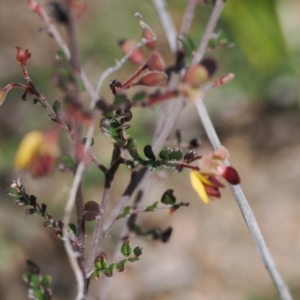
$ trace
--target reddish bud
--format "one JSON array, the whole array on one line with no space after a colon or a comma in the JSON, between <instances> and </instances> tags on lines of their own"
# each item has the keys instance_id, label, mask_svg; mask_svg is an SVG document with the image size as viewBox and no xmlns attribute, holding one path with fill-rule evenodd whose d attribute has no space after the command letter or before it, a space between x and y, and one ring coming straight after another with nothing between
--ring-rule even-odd
<instances>
[{"instance_id":1,"label":"reddish bud","mask_svg":"<svg viewBox=\"0 0 300 300\"><path fill-rule=\"evenodd\" d=\"M35 1L33 0L27 0L27 3L28 7L42 18L41 7L42 6Z\"/></svg>"},{"instance_id":2,"label":"reddish bud","mask_svg":"<svg viewBox=\"0 0 300 300\"><path fill-rule=\"evenodd\" d=\"M220 78L213 83L213 87L218 87L229 82L234 78L234 74L233 73L229 73L224 76Z\"/></svg>"},{"instance_id":3,"label":"reddish bud","mask_svg":"<svg viewBox=\"0 0 300 300\"><path fill-rule=\"evenodd\" d=\"M145 54L144 54L140 48L133 49L135 48L137 43L135 40L129 39L123 39L125 40L120 40L118 43L120 46L123 53L124 54L126 55L132 51L134 51L130 54L129 59L132 63L133 63L137 65L144 65L146 60Z\"/></svg>"},{"instance_id":4,"label":"reddish bud","mask_svg":"<svg viewBox=\"0 0 300 300\"><path fill-rule=\"evenodd\" d=\"M183 82L188 84L193 87L199 87L201 84L209 79L209 75L205 67L204 67L200 65L193 65L195 66L191 66L186 72L183 78Z\"/></svg>"},{"instance_id":5,"label":"reddish bud","mask_svg":"<svg viewBox=\"0 0 300 300\"><path fill-rule=\"evenodd\" d=\"M199 64L191 66L186 72L184 78L183 77L183 82L188 84L193 87L198 87L203 83L210 79L214 74L217 68L216 62L212 59L207 58L207 59L202 60Z\"/></svg>"},{"instance_id":6,"label":"reddish bud","mask_svg":"<svg viewBox=\"0 0 300 300\"><path fill-rule=\"evenodd\" d=\"M217 167L217 170L221 176L227 180L230 184L235 185L240 183L240 178L237 172L233 167L222 165L221 165Z\"/></svg>"},{"instance_id":7,"label":"reddish bud","mask_svg":"<svg viewBox=\"0 0 300 300\"><path fill-rule=\"evenodd\" d=\"M153 33L147 28L143 28L143 37L147 40L151 40L145 44L150 50L151 50L155 49L156 45L156 41L153 40Z\"/></svg>"},{"instance_id":8,"label":"reddish bud","mask_svg":"<svg viewBox=\"0 0 300 300\"><path fill-rule=\"evenodd\" d=\"M30 54L27 48L25 51L20 48L21 47L17 47L15 48L16 50L16 59L18 63L22 66L26 66L27 62L30 58L31 56L31 52Z\"/></svg>"},{"instance_id":9,"label":"reddish bud","mask_svg":"<svg viewBox=\"0 0 300 300\"><path fill-rule=\"evenodd\" d=\"M162 58L157 52L153 52L147 62L147 68L152 71L154 70L157 71L164 71L165 67L165 64Z\"/></svg>"},{"instance_id":10,"label":"reddish bud","mask_svg":"<svg viewBox=\"0 0 300 300\"><path fill-rule=\"evenodd\" d=\"M167 80L167 76L165 73L157 71L153 71L144 75L140 78L138 82L137 82L132 85L137 85L152 86L156 86L164 84Z\"/></svg>"}]
</instances>

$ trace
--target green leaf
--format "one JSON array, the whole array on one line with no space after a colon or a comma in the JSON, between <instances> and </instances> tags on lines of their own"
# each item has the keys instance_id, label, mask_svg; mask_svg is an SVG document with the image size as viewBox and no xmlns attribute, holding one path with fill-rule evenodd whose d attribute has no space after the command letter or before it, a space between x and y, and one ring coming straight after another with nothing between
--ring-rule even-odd
<instances>
[{"instance_id":1,"label":"green leaf","mask_svg":"<svg viewBox=\"0 0 300 300\"><path fill-rule=\"evenodd\" d=\"M91 278L94 280L99 280L101 276L101 271L95 271L91 274Z\"/></svg>"},{"instance_id":2,"label":"green leaf","mask_svg":"<svg viewBox=\"0 0 300 300\"><path fill-rule=\"evenodd\" d=\"M66 61L68 60L66 55L64 51L62 49L58 49L60 50L57 50L57 55L61 60Z\"/></svg>"},{"instance_id":3,"label":"green leaf","mask_svg":"<svg viewBox=\"0 0 300 300\"><path fill-rule=\"evenodd\" d=\"M68 233L72 235L72 236L76 236L77 230L76 226L72 223L69 223L68 226Z\"/></svg>"},{"instance_id":4,"label":"green leaf","mask_svg":"<svg viewBox=\"0 0 300 300\"><path fill-rule=\"evenodd\" d=\"M113 275L113 271L115 267L115 265L113 262L109 267L105 269L103 273L104 273L104 275L108 277L112 277Z\"/></svg>"},{"instance_id":5,"label":"green leaf","mask_svg":"<svg viewBox=\"0 0 300 300\"><path fill-rule=\"evenodd\" d=\"M126 217L127 216L130 214L131 214L132 208L131 206L126 206L121 214L118 215L117 219Z\"/></svg>"},{"instance_id":6,"label":"green leaf","mask_svg":"<svg viewBox=\"0 0 300 300\"><path fill-rule=\"evenodd\" d=\"M171 155L172 159L177 160L181 160L183 156L183 153L181 149L179 148L175 148L177 149L174 149Z\"/></svg>"},{"instance_id":7,"label":"green leaf","mask_svg":"<svg viewBox=\"0 0 300 300\"><path fill-rule=\"evenodd\" d=\"M130 256L132 251L131 244L130 246L130 242L129 240L125 240L123 243L123 244L121 248L121 253L125 256Z\"/></svg>"},{"instance_id":8,"label":"green leaf","mask_svg":"<svg viewBox=\"0 0 300 300\"><path fill-rule=\"evenodd\" d=\"M276 1L264 0L242 0L232 0L227 2L223 13L237 42L251 63L258 69L262 71L271 70L276 68L286 61L288 53L282 30L276 10Z\"/></svg>"},{"instance_id":9,"label":"green leaf","mask_svg":"<svg viewBox=\"0 0 300 300\"><path fill-rule=\"evenodd\" d=\"M126 95L122 94L116 94L115 97L113 104L115 105L119 105L127 103L128 99Z\"/></svg>"},{"instance_id":10,"label":"green leaf","mask_svg":"<svg viewBox=\"0 0 300 300\"><path fill-rule=\"evenodd\" d=\"M174 205L176 202L176 197L174 195L174 190L170 189L168 189L162 196L161 201L163 204L170 205Z\"/></svg>"},{"instance_id":11,"label":"green leaf","mask_svg":"<svg viewBox=\"0 0 300 300\"><path fill-rule=\"evenodd\" d=\"M31 274L30 273L28 277L29 281L28 282L30 286L34 288L34 287L38 287L40 283L39 275Z\"/></svg>"},{"instance_id":12,"label":"green leaf","mask_svg":"<svg viewBox=\"0 0 300 300\"><path fill-rule=\"evenodd\" d=\"M135 262L140 260L139 257L131 257L127 259L127 260L131 262Z\"/></svg>"},{"instance_id":13,"label":"green leaf","mask_svg":"<svg viewBox=\"0 0 300 300\"><path fill-rule=\"evenodd\" d=\"M39 289L34 289L33 287L32 291L33 289L34 298L35 296L34 300L44 300L47 299L43 296L45 296L44 292Z\"/></svg>"},{"instance_id":14,"label":"green leaf","mask_svg":"<svg viewBox=\"0 0 300 300\"><path fill-rule=\"evenodd\" d=\"M141 247L135 247L133 251L134 255L138 257L142 255L143 251L143 248Z\"/></svg>"},{"instance_id":15,"label":"green leaf","mask_svg":"<svg viewBox=\"0 0 300 300\"><path fill-rule=\"evenodd\" d=\"M57 100L53 103L52 107L56 114L58 114L61 108L62 103L60 102L62 101Z\"/></svg>"},{"instance_id":16,"label":"green leaf","mask_svg":"<svg viewBox=\"0 0 300 300\"><path fill-rule=\"evenodd\" d=\"M74 171L76 170L76 166L75 162L72 157L68 156L62 156L60 160L61 164L66 168L71 170Z\"/></svg>"},{"instance_id":17,"label":"green leaf","mask_svg":"<svg viewBox=\"0 0 300 300\"><path fill-rule=\"evenodd\" d=\"M142 235L148 238L153 239L159 239L161 237L162 231L159 227L156 227L152 228L143 233Z\"/></svg>"},{"instance_id":18,"label":"green leaf","mask_svg":"<svg viewBox=\"0 0 300 300\"><path fill-rule=\"evenodd\" d=\"M132 138L128 138L127 141L126 147L124 147L128 150L130 150L132 148L136 148L136 141Z\"/></svg>"},{"instance_id":19,"label":"green leaf","mask_svg":"<svg viewBox=\"0 0 300 300\"><path fill-rule=\"evenodd\" d=\"M105 270L107 267L107 262L104 255L101 255L97 256L95 260L94 265L97 271L98 270Z\"/></svg>"},{"instance_id":20,"label":"green leaf","mask_svg":"<svg viewBox=\"0 0 300 300\"><path fill-rule=\"evenodd\" d=\"M152 171L156 169L158 167L162 165L162 162L160 161L154 161L150 160L145 162L147 163L146 164L149 170Z\"/></svg>"},{"instance_id":21,"label":"green leaf","mask_svg":"<svg viewBox=\"0 0 300 300\"><path fill-rule=\"evenodd\" d=\"M8 187L5 191L6 194L10 196L15 198L19 198L20 196L20 195L17 189L9 187L9 189Z\"/></svg>"},{"instance_id":22,"label":"green leaf","mask_svg":"<svg viewBox=\"0 0 300 300\"><path fill-rule=\"evenodd\" d=\"M88 139L89 138L85 137L82 139L82 144L85 145ZM89 144L90 147L94 145L94 138L92 137L90 141L90 146Z\"/></svg>"},{"instance_id":23,"label":"green leaf","mask_svg":"<svg viewBox=\"0 0 300 300\"><path fill-rule=\"evenodd\" d=\"M133 96L131 100L133 101L131 102L135 102L144 101L146 97L146 95L147 95L145 91L140 91L142 92L139 92L134 95Z\"/></svg>"},{"instance_id":24,"label":"green leaf","mask_svg":"<svg viewBox=\"0 0 300 300\"><path fill-rule=\"evenodd\" d=\"M156 210L159 202L157 201L155 202L151 205L147 207L146 207L145 211L146 211L152 212Z\"/></svg>"},{"instance_id":25,"label":"green leaf","mask_svg":"<svg viewBox=\"0 0 300 300\"><path fill-rule=\"evenodd\" d=\"M141 227L135 224L130 224L129 229L130 231L137 234L137 235L141 234Z\"/></svg>"},{"instance_id":26,"label":"green leaf","mask_svg":"<svg viewBox=\"0 0 300 300\"><path fill-rule=\"evenodd\" d=\"M178 38L179 40L182 44L184 51L186 57L190 57L195 49L196 51L196 46L194 41L190 35L186 33L182 36Z\"/></svg>"},{"instance_id":27,"label":"green leaf","mask_svg":"<svg viewBox=\"0 0 300 300\"><path fill-rule=\"evenodd\" d=\"M146 145L144 148L144 153L145 155L148 159L153 160L155 161L156 159L156 157L152 149L152 146L150 145Z\"/></svg>"},{"instance_id":28,"label":"green leaf","mask_svg":"<svg viewBox=\"0 0 300 300\"><path fill-rule=\"evenodd\" d=\"M52 279L53 278L49 275L45 275L45 277L44 275L41 281L41 285L46 289L48 289L50 286Z\"/></svg>"},{"instance_id":29,"label":"green leaf","mask_svg":"<svg viewBox=\"0 0 300 300\"><path fill-rule=\"evenodd\" d=\"M168 147L160 151L159 156L162 160L171 160L172 158L172 154L173 150L170 148Z\"/></svg>"},{"instance_id":30,"label":"green leaf","mask_svg":"<svg viewBox=\"0 0 300 300\"><path fill-rule=\"evenodd\" d=\"M124 259L122 260L116 264L116 270L119 272L121 272L125 271L125 265L127 261L128 260Z\"/></svg>"}]
</instances>

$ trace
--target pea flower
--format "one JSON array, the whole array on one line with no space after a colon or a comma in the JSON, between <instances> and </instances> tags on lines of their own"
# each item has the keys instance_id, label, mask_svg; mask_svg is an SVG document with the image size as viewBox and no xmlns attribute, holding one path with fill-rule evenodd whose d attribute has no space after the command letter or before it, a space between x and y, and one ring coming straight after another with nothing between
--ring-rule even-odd
<instances>
[{"instance_id":1,"label":"pea flower","mask_svg":"<svg viewBox=\"0 0 300 300\"><path fill-rule=\"evenodd\" d=\"M228 158L229 154L228 150L222 146L213 153L204 156L200 159L199 164L200 171L194 170L190 172L190 178L192 186L197 193L201 199L205 204L209 204L211 198L221 198L220 188L224 188L224 186L217 178L217 176L220 176L227 180L229 183L234 185L240 183L240 179L238 173L233 167L225 165L224 160Z\"/></svg>"},{"instance_id":2,"label":"pea flower","mask_svg":"<svg viewBox=\"0 0 300 300\"><path fill-rule=\"evenodd\" d=\"M51 131L45 133L37 130L35 130L26 134L22 140L17 151L14 162L14 165L17 170L29 170L29 171L33 177L47 175L53 168L55 164L56 159L59 154L58 140L58 136L57 132Z\"/></svg>"}]
</instances>

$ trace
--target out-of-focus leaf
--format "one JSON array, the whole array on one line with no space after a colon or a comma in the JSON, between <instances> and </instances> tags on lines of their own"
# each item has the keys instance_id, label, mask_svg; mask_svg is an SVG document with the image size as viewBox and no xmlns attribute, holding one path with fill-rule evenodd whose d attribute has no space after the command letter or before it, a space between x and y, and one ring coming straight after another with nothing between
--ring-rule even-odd
<instances>
[{"instance_id":1,"label":"out-of-focus leaf","mask_svg":"<svg viewBox=\"0 0 300 300\"><path fill-rule=\"evenodd\" d=\"M264 70L269 70L279 67L286 59L288 54L278 17L276 11L276 1L264 0L231 0L225 5L224 15L232 31L237 42L249 60L257 69Z\"/></svg>"}]
</instances>

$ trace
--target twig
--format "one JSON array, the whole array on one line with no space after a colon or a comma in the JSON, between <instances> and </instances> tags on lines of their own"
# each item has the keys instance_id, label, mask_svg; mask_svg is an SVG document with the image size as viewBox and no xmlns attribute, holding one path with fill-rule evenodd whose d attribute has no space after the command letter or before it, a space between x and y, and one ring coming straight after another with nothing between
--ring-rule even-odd
<instances>
[{"instance_id":1,"label":"twig","mask_svg":"<svg viewBox=\"0 0 300 300\"><path fill-rule=\"evenodd\" d=\"M71 217L72 210L75 202L79 187L81 183L82 176L84 171L85 163L86 162L82 161L78 165L76 171L71 189L70 194L65 206L63 222L64 223L63 232L63 236L66 237L67 235L67 230ZM76 300L80 300L85 299L84 290L85 290L84 275L82 272L78 263L78 253L74 252L71 244L69 239L65 238L64 241L65 248L67 252L70 263L75 275L77 283L77 293Z\"/></svg>"},{"instance_id":2,"label":"twig","mask_svg":"<svg viewBox=\"0 0 300 300\"><path fill-rule=\"evenodd\" d=\"M292 297L280 274L277 269L272 257L265 242L253 213L241 188L240 185L229 185L232 191L236 201L240 209L255 243L259 253L269 273L278 292L279 296L281 300L292 300ZM218 149L221 145L221 143L216 132L202 100L201 98L194 102L206 132L209 139L212 145L214 150ZM229 165L229 161L225 161L226 164Z\"/></svg>"},{"instance_id":3,"label":"twig","mask_svg":"<svg viewBox=\"0 0 300 300\"><path fill-rule=\"evenodd\" d=\"M114 209L107 219L104 225L103 230L106 235L116 220L118 216L124 209L131 197L136 188L140 183L147 171L147 167L143 167L138 171L134 171L132 172L130 181L127 187L118 203L115 207Z\"/></svg>"},{"instance_id":4,"label":"twig","mask_svg":"<svg viewBox=\"0 0 300 300\"><path fill-rule=\"evenodd\" d=\"M92 241L89 253L87 257L87 266L86 273L89 274L93 264L93 262L99 250L99 247L102 241L105 236L103 229L105 213L106 213L107 206L110 196L111 189L115 174L117 171L122 161L121 154L121 150L119 146L115 145L114 148L110 168L106 171L105 176L105 180L104 189L100 206L100 210L96 222L94 231L92 237Z\"/></svg>"},{"instance_id":5,"label":"twig","mask_svg":"<svg viewBox=\"0 0 300 300\"><path fill-rule=\"evenodd\" d=\"M168 112L169 116L166 121L163 128L157 138L157 139L154 140L152 145L153 151L156 154L160 151L161 147L162 147L169 136L171 132L174 127L174 125L178 118L181 112L184 107L184 98L180 96L177 100L176 104L172 112Z\"/></svg>"},{"instance_id":6,"label":"twig","mask_svg":"<svg viewBox=\"0 0 300 300\"><path fill-rule=\"evenodd\" d=\"M153 0L153 4L156 10L159 15L159 18L161 22L162 27L169 45L172 53L175 53L177 49L177 34L175 26L171 17L168 11L167 6L164 0Z\"/></svg>"},{"instance_id":7,"label":"twig","mask_svg":"<svg viewBox=\"0 0 300 300\"><path fill-rule=\"evenodd\" d=\"M225 0L217 0L206 27L202 37L198 48L192 61L192 64L196 64L201 61L206 51L208 43L212 36L214 29L219 18L221 14L222 10L224 6Z\"/></svg>"},{"instance_id":8,"label":"twig","mask_svg":"<svg viewBox=\"0 0 300 300\"><path fill-rule=\"evenodd\" d=\"M159 18L169 45L170 50L175 56L177 49L177 32L171 16L170 16L165 0L153 0L153 4L155 8ZM170 100L163 103L162 105L162 109L158 118L155 128L153 138L153 143L157 139L165 125L168 118L165 116L168 116L171 110L173 105L172 105L174 101ZM172 91L177 86L179 79L180 75L172 71L169 81L168 85L166 89L168 91Z\"/></svg>"},{"instance_id":9,"label":"twig","mask_svg":"<svg viewBox=\"0 0 300 300\"><path fill-rule=\"evenodd\" d=\"M115 65L105 70L101 75L97 83L96 90L95 90L97 95L101 94L100 93L101 88L105 79L111 74L120 69L123 65L136 49L144 45L149 42L154 41L158 38L156 36L155 34L149 25L144 22L141 15L138 12L134 15L140 20L140 24L142 28L147 28L152 34L152 38L149 40L143 38L124 56L123 56L121 60L116 60L116 61ZM93 100L90 105L92 109L93 108L95 104Z\"/></svg>"},{"instance_id":10,"label":"twig","mask_svg":"<svg viewBox=\"0 0 300 300\"><path fill-rule=\"evenodd\" d=\"M182 35L188 33L193 19L195 8L197 4L198 0L188 0L188 4L187 4L185 12L183 17L183 21L181 26L180 33Z\"/></svg>"},{"instance_id":11,"label":"twig","mask_svg":"<svg viewBox=\"0 0 300 300\"><path fill-rule=\"evenodd\" d=\"M29 8L38 14L47 26L47 30L49 34L56 42L64 53L67 59L70 61L71 57L71 55L68 47L62 38L60 34L55 25L43 7L35 1L33 0L27 0L27 1ZM86 89L90 95L93 101L96 102L98 98L98 96L95 92L90 82L83 69L81 68L80 67L79 74L81 79Z\"/></svg>"}]
</instances>

